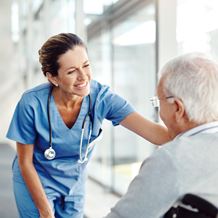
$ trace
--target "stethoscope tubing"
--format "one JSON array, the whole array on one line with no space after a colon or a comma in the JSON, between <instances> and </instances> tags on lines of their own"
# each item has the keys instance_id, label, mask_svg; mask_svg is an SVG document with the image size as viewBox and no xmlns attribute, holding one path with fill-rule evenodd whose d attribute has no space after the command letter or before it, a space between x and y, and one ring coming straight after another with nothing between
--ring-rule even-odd
<instances>
[{"instance_id":1,"label":"stethoscope tubing","mask_svg":"<svg viewBox=\"0 0 218 218\"><path fill-rule=\"evenodd\" d=\"M88 95L89 99L89 108L87 114L86 114L82 123L82 127L80 139L79 152L79 158L78 163L84 163L88 160L89 146L91 138L93 126L92 109L92 104L90 95ZM52 160L56 157L56 153L54 149L53 150L52 137L52 130L51 117L50 110L51 98L53 87L50 88L52 89L50 89L47 101L47 115L48 119L49 135L49 148L47 148L44 152L45 159ZM82 157L82 152L83 142L85 130L86 123L87 117L89 117L91 126L89 129L88 137L88 141L84 157Z\"/></svg>"}]
</instances>

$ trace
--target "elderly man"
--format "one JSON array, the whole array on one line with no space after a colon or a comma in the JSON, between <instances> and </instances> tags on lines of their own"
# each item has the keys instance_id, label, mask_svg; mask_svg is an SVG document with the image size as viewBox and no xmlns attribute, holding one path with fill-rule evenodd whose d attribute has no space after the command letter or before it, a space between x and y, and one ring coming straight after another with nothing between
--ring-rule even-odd
<instances>
[{"instance_id":1,"label":"elderly man","mask_svg":"<svg viewBox=\"0 0 218 218\"><path fill-rule=\"evenodd\" d=\"M180 56L168 62L162 70L160 80L157 89L157 100L160 105L160 117L168 128L174 139L157 150L148 158L143 163L139 173L130 185L127 192L106 217L109 218L157 218L162 217L168 211L170 207L176 203L187 193L191 193L200 196L209 201L218 207L218 64L214 61L200 54L193 53Z\"/></svg>"}]
</instances>

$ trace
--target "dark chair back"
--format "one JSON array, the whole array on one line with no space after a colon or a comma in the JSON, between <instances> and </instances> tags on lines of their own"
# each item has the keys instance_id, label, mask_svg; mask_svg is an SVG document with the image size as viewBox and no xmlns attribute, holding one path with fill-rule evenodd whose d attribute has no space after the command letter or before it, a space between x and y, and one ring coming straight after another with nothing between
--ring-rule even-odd
<instances>
[{"instance_id":1,"label":"dark chair back","mask_svg":"<svg viewBox=\"0 0 218 218\"><path fill-rule=\"evenodd\" d=\"M218 218L218 210L214 205L202 198L198 196L191 194L186 194L183 198L181 202L182 202L182 204L175 207L171 207L167 212L164 217L165 218Z\"/></svg>"}]
</instances>

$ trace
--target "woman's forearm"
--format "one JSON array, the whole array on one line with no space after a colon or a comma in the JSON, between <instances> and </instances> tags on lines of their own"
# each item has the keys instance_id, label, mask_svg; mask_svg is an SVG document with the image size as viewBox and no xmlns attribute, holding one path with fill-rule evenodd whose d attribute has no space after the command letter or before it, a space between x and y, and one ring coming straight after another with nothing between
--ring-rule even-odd
<instances>
[{"instance_id":1,"label":"woman's forearm","mask_svg":"<svg viewBox=\"0 0 218 218\"><path fill-rule=\"evenodd\" d=\"M41 217L49 218L54 217L53 214L53 212L50 205L46 195L42 186L41 182L33 164L28 163L19 163L20 168L21 172L22 175L28 189L35 204L39 211Z\"/></svg>"},{"instance_id":2,"label":"woman's forearm","mask_svg":"<svg viewBox=\"0 0 218 218\"><path fill-rule=\"evenodd\" d=\"M21 173L28 189L35 204L35 205L38 209L40 214L40 218L53 218L53 212L50 205L40 180L37 172L33 164L33 159L34 145L32 144L22 144L18 142L17 143L17 148L18 162Z\"/></svg>"},{"instance_id":3,"label":"woman's forearm","mask_svg":"<svg viewBox=\"0 0 218 218\"><path fill-rule=\"evenodd\" d=\"M167 128L144 118L144 117L139 114L135 112L126 117L120 124L125 127L139 135L145 139L149 141L154 144L160 145L165 143L171 140L172 138L169 133Z\"/></svg>"}]
</instances>

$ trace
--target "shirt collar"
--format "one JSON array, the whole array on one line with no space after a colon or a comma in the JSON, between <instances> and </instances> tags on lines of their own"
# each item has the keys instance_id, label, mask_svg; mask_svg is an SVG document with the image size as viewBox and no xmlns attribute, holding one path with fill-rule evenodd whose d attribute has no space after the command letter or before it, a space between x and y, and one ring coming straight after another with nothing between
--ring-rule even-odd
<instances>
[{"instance_id":1,"label":"shirt collar","mask_svg":"<svg viewBox=\"0 0 218 218\"><path fill-rule=\"evenodd\" d=\"M212 122L200 125L191 129L176 136L176 138L182 137L184 136L188 137L186 136L192 136L202 132L207 133L213 133L218 132L218 121L214 121L216 122Z\"/></svg>"}]
</instances>

